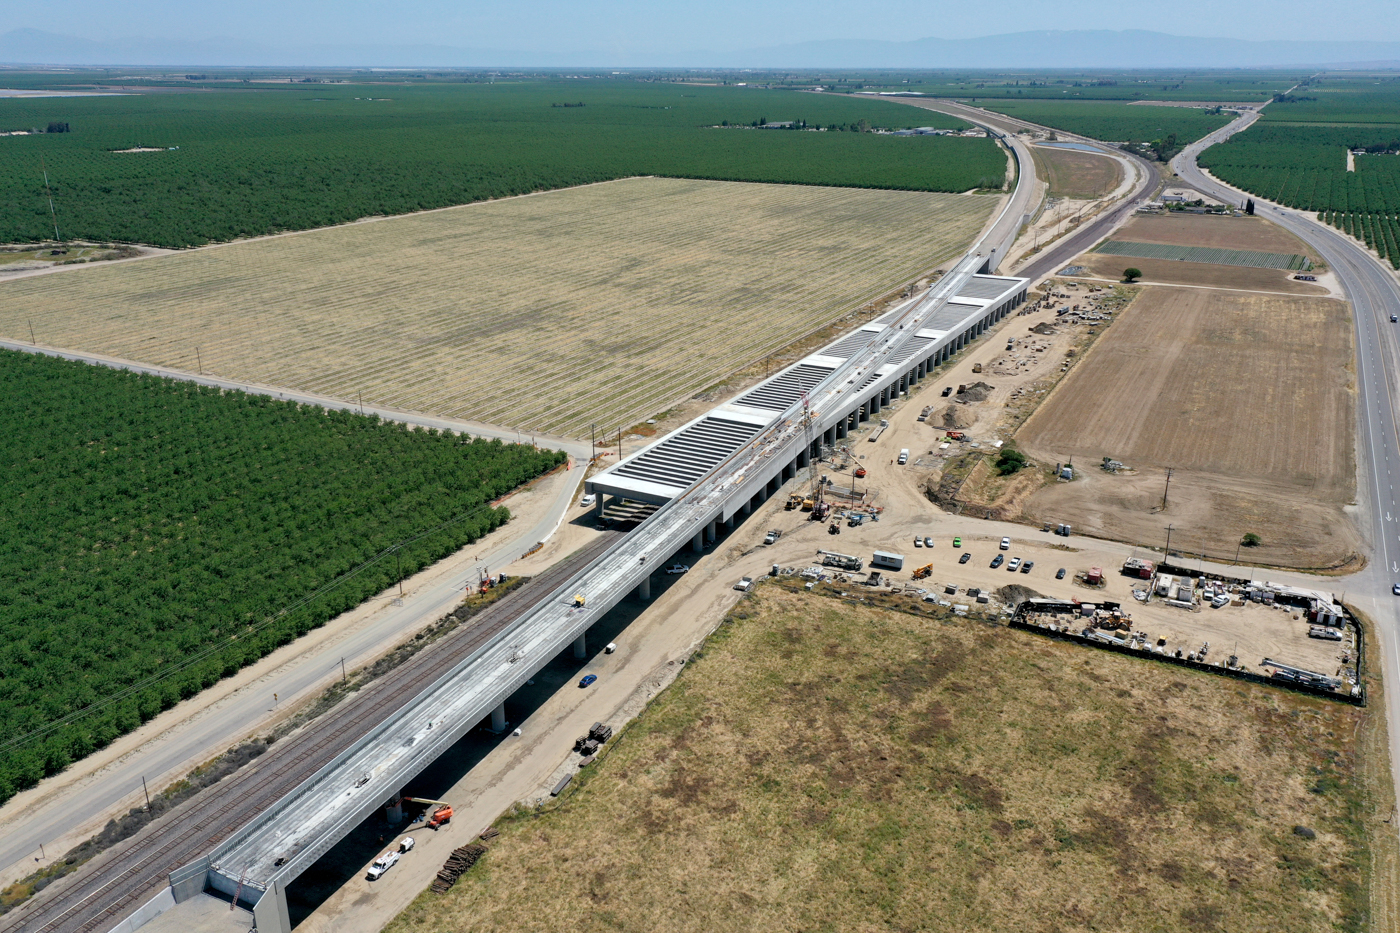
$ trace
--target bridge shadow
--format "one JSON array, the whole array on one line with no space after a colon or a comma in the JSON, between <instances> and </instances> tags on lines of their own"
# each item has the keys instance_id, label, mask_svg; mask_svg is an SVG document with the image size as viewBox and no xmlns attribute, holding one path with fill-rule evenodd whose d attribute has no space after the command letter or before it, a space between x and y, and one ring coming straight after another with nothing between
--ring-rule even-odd
<instances>
[{"instance_id":1,"label":"bridge shadow","mask_svg":"<svg viewBox=\"0 0 1400 933\"><path fill-rule=\"evenodd\" d=\"M404 820L391 826L383 809L368 817L327 853L285 888L290 920L295 928L351 879L364 874L370 862L405 834L427 834L424 806L405 804ZM576 689L579 670L604 650L607 644L621 639L629 625L681 578L661 572L651 576L652 600L642 601L634 592L597 620L587 633L587 657L576 660L569 648L553 659L505 703L509 723L523 722L561 689ZM513 738L489 732L489 720L482 721L402 789L405 796L445 800L449 790L501 743ZM457 829L463 845L486 826L473 825ZM688 548L676 555L679 562L688 563ZM635 521L623 521L610 526L625 529ZM575 521L585 523L597 522L591 515ZM392 869L384 879L392 884ZM566 745L560 749L561 755L569 750ZM723 543L723 534L715 546Z\"/></svg>"}]
</instances>

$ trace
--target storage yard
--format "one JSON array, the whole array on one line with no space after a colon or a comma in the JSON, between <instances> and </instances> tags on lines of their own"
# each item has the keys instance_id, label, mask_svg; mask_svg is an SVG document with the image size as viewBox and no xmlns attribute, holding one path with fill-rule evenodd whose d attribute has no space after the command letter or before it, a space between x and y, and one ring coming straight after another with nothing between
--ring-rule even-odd
<instances>
[{"instance_id":1,"label":"storage yard","mask_svg":"<svg viewBox=\"0 0 1400 933\"><path fill-rule=\"evenodd\" d=\"M616 740L611 752L577 778L561 805L504 816L484 858L446 894L423 893L387 930L541 930L593 924L580 915L620 928L656 930L818 929L838 925L965 931L1064 928L1153 929L1165 922L1174 928L1335 930L1362 911L1363 887L1345 880L1364 870L1370 855L1350 809L1368 807L1366 762L1353 753L1380 722L1345 704L1150 663L946 615L922 618L767 585L742 601L686 667L682 677ZM521 909L520 890L531 891L528 912Z\"/></svg>"},{"instance_id":2,"label":"storage yard","mask_svg":"<svg viewBox=\"0 0 1400 933\"><path fill-rule=\"evenodd\" d=\"M1029 521L1073 521L1082 532L1160 547L1171 524L1173 547L1186 554L1232 559L1244 534L1258 534L1260 545L1242 550L1240 561L1299 567L1340 567L1356 560L1361 542L1343 510L1355 496L1353 338L1346 304L1328 299L1296 298L1193 288L1146 288L1016 435L1024 451L1044 464L1075 462L1075 480L1052 483L1033 497L1023 510ZM1099 466L1106 457L1125 465L1113 473ZM1174 470L1163 511L1167 467Z\"/></svg>"},{"instance_id":3,"label":"storage yard","mask_svg":"<svg viewBox=\"0 0 1400 933\"><path fill-rule=\"evenodd\" d=\"M22 279L0 284L0 335L62 347L383 405L568 436L587 436L594 422L602 433L626 427L706 388L730 373L957 255L990 215L997 197L648 178L596 185Z\"/></svg>"}]
</instances>

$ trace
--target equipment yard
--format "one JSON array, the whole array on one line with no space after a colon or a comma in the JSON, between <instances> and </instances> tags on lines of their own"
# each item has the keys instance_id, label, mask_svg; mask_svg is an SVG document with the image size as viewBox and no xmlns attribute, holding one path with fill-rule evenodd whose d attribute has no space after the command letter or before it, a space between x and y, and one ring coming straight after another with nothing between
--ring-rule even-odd
<instances>
[{"instance_id":1,"label":"equipment yard","mask_svg":"<svg viewBox=\"0 0 1400 933\"><path fill-rule=\"evenodd\" d=\"M670 930L822 929L826 926L941 930L1156 929L1282 929L1328 931L1362 922L1371 838L1383 829L1374 810L1388 805L1385 769L1368 754L1381 720L1348 705L1099 652L974 620L894 612L766 584L741 602L669 689L615 740L609 754L582 771L559 805L517 810L501 819L484 859L445 894L423 893L387 930L647 929Z\"/></svg>"},{"instance_id":2,"label":"equipment yard","mask_svg":"<svg viewBox=\"0 0 1400 933\"><path fill-rule=\"evenodd\" d=\"M1017 439L1026 453L1045 464L1075 462L1076 481L1052 484L1032 497L1023 514L1032 521L1072 521L1080 532L1158 546L1173 525L1173 545L1185 554L1232 558L1244 534L1258 534L1259 546L1244 550L1242 561L1301 567L1340 567L1356 561L1361 543L1344 510L1355 496L1353 347L1347 307L1336 300L1164 287L1146 289L1021 429ZM1106 457L1126 467L1115 474L1099 467ZM1174 468L1168 493L1165 469Z\"/></svg>"},{"instance_id":3,"label":"equipment yard","mask_svg":"<svg viewBox=\"0 0 1400 933\"><path fill-rule=\"evenodd\" d=\"M274 237L0 284L0 335L44 344L393 407L566 436L588 436L591 423L603 434L635 423L711 386L731 372L915 278L962 251L1000 202L993 196L648 178L633 179Z\"/></svg>"}]
</instances>

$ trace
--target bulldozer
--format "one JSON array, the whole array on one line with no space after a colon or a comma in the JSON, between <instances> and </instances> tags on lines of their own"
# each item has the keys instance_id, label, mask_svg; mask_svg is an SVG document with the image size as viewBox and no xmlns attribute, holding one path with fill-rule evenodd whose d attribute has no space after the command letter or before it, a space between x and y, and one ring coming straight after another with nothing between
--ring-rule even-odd
<instances>
[{"instance_id":1,"label":"bulldozer","mask_svg":"<svg viewBox=\"0 0 1400 933\"><path fill-rule=\"evenodd\" d=\"M916 580L924 579L930 576L932 572L932 564L928 564L912 571L912 578Z\"/></svg>"},{"instance_id":2,"label":"bulldozer","mask_svg":"<svg viewBox=\"0 0 1400 933\"><path fill-rule=\"evenodd\" d=\"M802 507L804 501L802 496L798 494L790 494L785 505L785 510L791 511Z\"/></svg>"}]
</instances>

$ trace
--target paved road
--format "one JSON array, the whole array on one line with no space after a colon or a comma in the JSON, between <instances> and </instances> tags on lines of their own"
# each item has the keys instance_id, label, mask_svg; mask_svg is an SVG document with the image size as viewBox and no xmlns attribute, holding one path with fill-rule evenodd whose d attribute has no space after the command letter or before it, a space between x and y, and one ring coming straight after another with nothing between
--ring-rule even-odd
<instances>
[{"instance_id":1,"label":"paved road","mask_svg":"<svg viewBox=\"0 0 1400 933\"><path fill-rule=\"evenodd\" d=\"M269 700L275 692L282 703L296 703L322 687L328 675L344 660L355 667L380 655L402 635L451 610L462 595L462 587L474 584L483 568L502 568L531 546L551 535L567 512L576 483L562 482L546 514L530 526L506 526L507 535L472 565L450 578L407 595L402 605L385 610L344 638L328 640L321 649L306 653L259 682L206 709L99 772L97 776L46 794L32 804L33 793L0 811L0 867L12 866L35 855L42 843L50 846L72 828L124 811L145 777L150 780L192 762L202 761L223 750L233 736L247 734L251 726L270 720ZM360 410L360 405L317 395L157 367L97 354L74 352L1 340L0 347L25 351L276 397L338 410ZM388 420L515 441L515 432L448 418L367 406L364 413L376 413ZM560 447L585 460L591 449L572 440L536 437L541 446Z\"/></svg>"},{"instance_id":2,"label":"paved road","mask_svg":"<svg viewBox=\"0 0 1400 933\"><path fill-rule=\"evenodd\" d=\"M1387 718L1395 784L1400 793L1400 691L1393 688L1400 680L1400 620L1391 586L1400 580L1400 498L1395 489L1400 480L1400 442L1396 430L1396 413L1400 411L1400 394L1397 390L1397 363L1400 359L1400 325L1390 323L1390 314L1400 314L1400 281L1368 249L1331 227L1317 221L1313 215L1289 209L1223 184L1200 169L1196 161L1201 151L1252 125L1258 114L1249 113L1184 150L1171 164L1185 182L1218 199L1242 204L1247 197L1254 197L1256 213L1275 221L1309 244L1335 273L1352 305L1357 349L1359 442L1362 476L1358 485L1359 523L1374 549L1369 567L1336 586L1348 590L1348 600L1368 611L1376 623L1381 644L1372 648L1372 659L1381 659L1387 684Z\"/></svg>"},{"instance_id":3,"label":"paved road","mask_svg":"<svg viewBox=\"0 0 1400 933\"><path fill-rule=\"evenodd\" d=\"M44 933L98 933L152 897L166 882L170 872L207 854L214 845L239 829L264 808L268 800L279 799L382 722L402 715L402 709L414 700L422 684L436 681L467 655L499 637L499 633L533 609L562 582L609 548L619 535L610 532L503 599L383 677L349 697L308 728L273 746L263 757L189 801L102 856L82 870L0 919L0 929Z\"/></svg>"}]
</instances>

